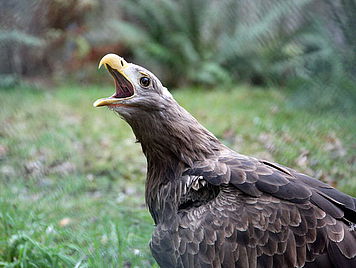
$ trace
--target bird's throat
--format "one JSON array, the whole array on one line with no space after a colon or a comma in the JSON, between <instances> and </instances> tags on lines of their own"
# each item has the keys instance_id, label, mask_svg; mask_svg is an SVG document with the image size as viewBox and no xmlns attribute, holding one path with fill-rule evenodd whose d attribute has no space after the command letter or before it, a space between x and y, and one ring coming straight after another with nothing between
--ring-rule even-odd
<instances>
[{"instance_id":1,"label":"bird's throat","mask_svg":"<svg viewBox=\"0 0 356 268\"><path fill-rule=\"evenodd\" d=\"M155 111L148 113L143 113L137 118L127 120L132 128L137 139L141 144L144 153L147 159L153 159L161 163L183 162L186 166L191 166L195 161L203 159L219 151L222 145L218 139L198 122L196 119L174 101L174 102L163 111Z\"/></svg>"},{"instance_id":2,"label":"bird's throat","mask_svg":"<svg viewBox=\"0 0 356 268\"><path fill-rule=\"evenodd\" d=\"M160 111L140 114L139 119L127 119L128 123L130 124L137 139L141 144L142 148L147 160L146 202L155 221L158 222L162 211L167 209L172 212L179 208L173 208L167 204L173 201L168 198L162 199L158 198L167 185L172 185L172 180L178 179L186 169L192 167L195 162L219 153L223 145L217 139L217 138L196 121L195 118L177 104L173 103L164 111Z\"/></svg>"}]
</instances>

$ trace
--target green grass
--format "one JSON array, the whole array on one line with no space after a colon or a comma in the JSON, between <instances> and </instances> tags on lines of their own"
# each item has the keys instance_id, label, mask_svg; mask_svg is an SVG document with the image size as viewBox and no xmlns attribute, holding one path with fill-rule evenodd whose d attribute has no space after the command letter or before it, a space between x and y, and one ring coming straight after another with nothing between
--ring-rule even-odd
<instances>
[{"instance_id":1,"label":"green grass","mask_svg":"<svg viewBox=\"0 0 356 268\"><path fill-rule=\"evenodd\" d=\"M156 265L149 251L148 244L154 224L144 204L144 190L145 160L129 127L108 109L94 109L91 105L96 98L111 94L112 88L65 86L48 91L17 88L0 92L0 267L130 267L148 267ZM343 116L332 114L312 114L287 107L284 95L279 91L241 87L231 91L223 90L206 91L195 89L185 89L173 92L177 100L201 122L228 145L242 153L278 162L302 171L331 183L348 194L356 196L355 166L356 134L356 119L354 115Z\"/></svg>"}]
</instances>

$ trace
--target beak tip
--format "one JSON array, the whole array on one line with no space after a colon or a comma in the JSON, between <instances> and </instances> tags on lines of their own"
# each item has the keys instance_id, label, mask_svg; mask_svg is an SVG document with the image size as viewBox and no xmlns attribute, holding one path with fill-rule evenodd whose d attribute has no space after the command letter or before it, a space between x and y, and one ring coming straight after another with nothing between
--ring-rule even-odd
<instances>
[{"instance_id":1,"label":"beak tip","mask_svg":"<svg viewBox=\"0 0 356 268\"><path fill-rule=\"evenodd\" d=\"M96 100L93 104L93 107L97 108L95 107L100 107L101 106L100 103L102 102L101 99L100 100Z\"/></svg>"},{"instance_id":2,"label":"beak tip","mask_svg":"<svg viewBox=\"0 0 356 268\"><path fill-rule=\"evenodd\" d=\"M99 70L102 65L104 65L106 69L108 64L110 67L115 69L119 71L127 67L128 65L128 63L121 57L115 54L111 53L107 54L101 58L98 68Z\"/></svg>"},{"instance_id":3,"label":"beak tip","mask_svg":"<svg viewBox=\"0 0 356 268\"><path fill-rule=\"evenodd\" d=\"M98 68L99 70L103 64L104 64L102 59L99 63Z\"/></svg>"}]
</instances>

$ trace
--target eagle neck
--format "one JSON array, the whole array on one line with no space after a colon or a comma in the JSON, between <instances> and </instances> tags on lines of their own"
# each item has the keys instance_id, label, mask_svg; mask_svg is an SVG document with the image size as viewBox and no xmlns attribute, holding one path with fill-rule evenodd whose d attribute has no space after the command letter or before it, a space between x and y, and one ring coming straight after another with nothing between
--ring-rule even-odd
<instances>
[{"instance_id":1,"label":"eagle neck","mask_svg":"<svg viewBox=\"0 0 356 268\"><path fill-rule=\"evenodd\" d=\"M165 109L161 110L148 112L141 114L139 122L128 122L131 126L137 139L141 144L142 148L147 160L146 201L152 215L156 223L160 222L163 217L167 219L169 214L176 214L177 208L177 196L174 191L179 178L186 169L192 167L196 161L201 161L218 153L221 147L221 144L216 137L201 125L194 117L173 100L165 106Z\"/></svg>"},{"instance_id":2,"label":"eagle neck","mask_svg":"<svg viewBox=\"0 0 356 268\"><path fill-rule=\"evenodd\" d=\"M172 99L164 105L162 109L149 111L142 111L140 115L133 120L127 120L131 126L137 139L141 144L144 153L147 159L152 159L152 161L157 161L161 163L172 164L172 162L181 162L190 167L194 162L199 161L214 154L221 149L221 143L214 135L205 128L190 114L183 108L177 104L175 100Z\"/></svg>"}]
</instances>

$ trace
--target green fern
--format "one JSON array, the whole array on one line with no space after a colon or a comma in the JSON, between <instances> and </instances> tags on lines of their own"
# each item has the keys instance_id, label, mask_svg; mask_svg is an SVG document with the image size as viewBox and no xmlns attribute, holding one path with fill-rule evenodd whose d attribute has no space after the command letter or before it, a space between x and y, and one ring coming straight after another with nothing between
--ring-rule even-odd
<instances>
[{"instance_id":1,"label":"green fern","mask_svg":"<svg viewBox=\"0 0 356 268\"><path fill-rule=\"evenodd\" d=\"M202 84L215 85L228 82L235 77L251 80L255 75L261 75L265 81L271 75L269 65L272 61L289 56L280 53L288 38L278 36L278 24L281 19L297 9L308 4L312 0L294 1L273 1L275 5L261 8L257 5L253 7L257 15L257 19L252 20L244 14L243 1L227 0L220 1L186 0L163 0L143 1L123 1L123 7L130 21L118 24L118 34L124 37L123 41L132 49L139 63L154 65L159 73L163 73L169 84ZM139 33L139 40L132 39L133 33ZM292 32L285 35L292 35Z\"/></svg>"},{"instance_id":2,"label":"green fern","mask_svg":"<svg viewBox=\"0 0 356 268\"><path fill-rule=\"evenodd\" d=\"M303 49L303 53L294 59L296 60L290 63L294 68L296 76L300 80L296 85L291 78L288 84L293 91L292 104L301 107L307 107L315 111L332 111L336 110L344 112L356 112L356 81L355 77L356 71L354 65L356 58L356 36L352 22L356 22L353 15L356 10L356 6L353 1L345 0L336 8L333 2L327 0L328 6L329 16L314 18L313 22L308 31L299 36L299 44ZM324 26L328 24L334 26L334 32ZM335 39L335 30L339 37L339 41Z\"/></svg>"}]
</instances>

